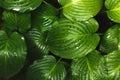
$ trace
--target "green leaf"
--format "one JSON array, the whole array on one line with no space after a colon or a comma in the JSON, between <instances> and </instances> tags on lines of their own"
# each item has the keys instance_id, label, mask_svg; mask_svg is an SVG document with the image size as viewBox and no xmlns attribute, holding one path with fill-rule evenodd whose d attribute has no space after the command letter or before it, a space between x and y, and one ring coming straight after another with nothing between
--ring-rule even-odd
<instances>
[{"instance_id":1,"label":"green leaf","mask_svg":"<svg viewBox=\"0 0 120 80\"><path fill-rule=\"evenodd\" d=\"M108 73L108 79L106 80L119 80L120 78L120 51L118 50L116 51L114 51L106 56L106 65Z\"/></svg>"},{"instance_id":2,"label":"green leaf","mask_svg":"<svg viewBox=\"0 0 120 80\"><path fill-rule=\"evenodd\" d=\"M111 20L117 23L120 23L120 17L119 19L120 15L120 0L106 0L105 3L105 5L107 9L107 14L110 20Z\"/></svg>"},{"instance_id":3,"label":"green leaf","mask_svg":"<svg viewBox=\"0 0 120 80\"><path fill-rule=\"evenodd\" d=\"M8 10L12 10L20 12L24 12L33 10L37 8L42 2L44 0L1 0L0 2L2 7Z\"/></svg>"},{"instance_id":4,"label":"green leaf","mask_svg":"<svg viewBox=\"0 0 120 80\"><path fill-rule=\"evenodd\" d=\"M25 42L23 37L17 33L16 32L12 33L9 37L5 32L6 31L0 31L0 77L3 77L8 78L13 76L20 71L20 70L24 65L24 63L26 58L26 54L27 54Z\"/></svg>"},{"instance_id":5,"label":"green leaf","mask_svg":"<svg viewBox=\"0 0 120 80\"><path fill-rule=\"evenodd\" d=\"M64 65L59 61L61 60L60 58L57 62L56 59L52 56L45 56L43 59L37 60L29 67L27 74L27 80L65 80L66 75L66 71Z\"/></svg>"},{"instance_id":6,"label":"green leaf","mask_svg":"<svg viewBox=\"0 0 120 80\"><path fill-rule=\"evenodd\" d=\"M47 3L45 3L41 4L41 6L39 8L32 12L32 27L39 27L40 28L42 32L49 30L51 28L51 24L57 19L58 11L56 8L51 5Z\"/></svg>"},{"instance_id":7,"label":"green leaf","mask_svg":"<svg viewBox=\"0 0 120 80\"><path fill-rule=\"evenodd\" d=\"M24 13L24 14L11 11L4 11L3 14L2 18L3 20L3 26L8 29L12 31L16 31L14 30L21 32L26 32L31 26L31 15L28 13Z\"/></svg>"},{"instance_id":8,"label":"green leaf","mask_svg":"<svg viewBox=\"0 0 120 80\"><path fill-rule=\"evenodd\" d=\"M64 58L68 58L70 59L78 57L82 57L89 53L90 52L95 49L99 42L99 35L95 33L98 29L98 24L96 20L92 18L92 19L89 20L84 22L80 22L72 21L65 19L60 19L58 22L54 23L54 24L51 30L49 31L48 36L48 40L47 40L50 51L56 55L61 57Z\"/></svg>"},{"instance_id":9,"label":"green leaf","mask_svg":"<svg viewBox=\"0 0 120 80\"><path fill-rule=\"evenodd\" d=\"M102 41L101 40L100 50L105 53L109 53L115 50L120 49L120 25L118 24L116 25L115 25L108 29L104 35Z\"/></svg>"},{"instance_id":10,"label":"green leaf","mask_svg":"<svg viewBox=\"0 0 120 80\"><path fill-rule=\"evenodd\" d=\"M58 1L62 6L64 16L71 20L75 20L80 21L88 20L90 18L96 16L94 15L98 15L97 14L100 10L102 6L102 0L58 0Z\"/></svg>"},{"instance_id":11,"label":"green leaf","mask_svg":"<svg viewBox=\"0 0 120 80\"><path fill-rule=\"evenodd\" d=\"M39 51L36 53L39 53L43 55L48 54L48 47L46 43L46 36L47 34L46 33L42 33L40 29L38 28L34 28L28 32L26 38L27 36L27 40L29 41L26 41L30 43L28 44L30 48L30 50L31 50L36 47L36 48L33 52L35 55L35 51Z\"/></svg>"},{"instance_id":12,"label":"green leaf","mask_svg":"<svg viewBox=\"0 0 120 80\"><path fill-rule=\"evenodd\" d=\"M102 59L102 55L97 51L93 51L84 57L78 59L74 59L72 62L71 68L73 77L73 80L105 80L105 74L104 67L104 63Z\"/></svg>"}]
</instances>

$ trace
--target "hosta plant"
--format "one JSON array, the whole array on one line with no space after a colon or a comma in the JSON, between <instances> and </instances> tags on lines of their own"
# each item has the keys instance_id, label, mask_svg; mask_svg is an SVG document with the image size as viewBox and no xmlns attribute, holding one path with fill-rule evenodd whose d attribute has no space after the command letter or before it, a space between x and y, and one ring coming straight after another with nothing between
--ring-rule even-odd
<instances>
[{"instance_id":1,"label":"hosta plant","mask_svg":"<svg viewBox=\"0 0 120 80\"><path fill-rule=\"evenodd\" d=\"M0 0L0 80L120 80L120 23L120 0Z\"/></svg>"}]
</instances>

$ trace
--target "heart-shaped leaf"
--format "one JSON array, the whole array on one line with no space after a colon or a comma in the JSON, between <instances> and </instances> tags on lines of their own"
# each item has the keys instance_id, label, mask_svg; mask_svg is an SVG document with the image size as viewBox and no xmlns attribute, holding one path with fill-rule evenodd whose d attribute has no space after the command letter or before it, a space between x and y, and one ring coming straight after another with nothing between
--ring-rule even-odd
<instances>
[{"instance_id":1,"label":"heart-shaped leaf","mask_svg":"<svg viewBox=\"0 0 120 80\"><path fill-rule=\"evenodd\" d=\"M27 52L26 50L26 46L24 40L24 38L22 36L15 32L13 33L9 36L4 32L6 31L0 31L0 77L4 77L8 78L13 76L20 71L20 70L23 66L25 61Z\"/></svg>"},{"instance_id":2,"label":"heart-shaped leaf","mask_svg":"<svg viewBox=\"0 0 120 80\"><path fill-rule=\"evenodd\" d=\"M51 5L47 3L45 3L41 4L41 6L39 8L32 12L32 27L39 27L40 28L42 32L46 31L50 28L51 28L52 23L57 19L58 11L56 8Z\"/></svg>"},{"instance_id":3,"label":"heart-shaped leaf","mask_svg":"<svg viewBox=\"0 0 120 80\"><path fill-rule=\"evenodd\" d=\"M95 16L100 10L102 6L102 0L58 0L58 1L62 6L64 16L71 20L76 20L81 21L88 20L90 18Z\"/></svg>"},{"instance_id":4,"label":"heart-shaped leaf","mask_svg":"<svg viewBox=\"0 0 120 80\"><path fill-rule=\"evenodd\" d=\"M62 62L61 64L60 60L56 61L56 59L52 56L45 56L43 59L37 60L29 67L27 74L27 80L65 80L66 75L66 71L64 66Z\"/></svg>"},{"instance_id":5,"label":"heart-shaped leaf","mask_svg":"<svg viewBox=\"0 0 120 80\"><path fill-rule=\"evenodd\" d=\"M0 2L2 7L6 9L11 10L22 12L29 11L36 9L42 2L44 0L1 0Z\"/></svg>"},{"instance_id":6,"label":"heart-shaped leaf","mask_svg":"<svg viewBox=\"0 0 120 80\"><path fill-rule=\"evenodd\" d=\"M120 0L106 0L105 3L105 5L107 9L107 14L110 19L115 22L120 23L120 17L119 19L120 15Z\"/></svg>"},{"instance_id":7,"label":"heart-shaped leaf","mask_svg":"<svg viewBox=\"0 0 120 80\"><path fill-rule=\"evenodd\" d=\"M106 57L106 68L108 72L107 80L120 80L120 50L116 50L118 51L113 51L113 52L108 54Z\"/></svg>"},{"instance_id":8,"label":"heart-shaped leaf","mask_svg":"<svg viewBox=\"0 0 120 80\"><path fill-rule=\"evenodd\" d=\"M72 66L71 66L73 78L73 80L105 80L106 75L105 72L104 63L102 59L102 55L97 51L94 51L90 53L86 56L78 59L74 59L72 62Z\"/></svg>"},{"instance_id":9,"label":"heart-shaped leaf","mask_svg":"<svg viewBox=\"0 0 120 80\"><path fill-rule=\"evenodd\" d=\"M120 25L118 24L116 25L115 25L108 29L104 35L102 41L101 40L100 50L105 53L109 53L113 51L118 49L119 47L120 49Z\"/></svg>"},{"instance_id":10,"label":"heart-shaped leaf","mask_svg":"<svg viewBox=\"0 0 120 80\"><path fill-rule=\"evenodd\" d=\"M4 28L6 28L12 31L15 31L16 30L20 32L26 32L31 26L31 15L28 13L24 13L24 14L11 11L4 11L3 14L2 18L3 20L3 24Z\"/></svg>"},{"instance_id":11,"label":"heart-shaped leaf","mask_svg":"<svg viewBox=\"0 0 120 80\"><path fill-rule=\"evenodd\" d=\"M70 59L78 57L82 57L89 53L90 52L95 49L99 42L99 35L95 33L98 29L98 24L96 20L95 19L91 19L87 21L83 22L69 21L71 20L64 19L60 19L58 22L54 23L54 24L51 30L49 31L48 36L48 44L50 51L56 55L57 55L63 58L68 58Z\"/></svg>"}]
</instances>

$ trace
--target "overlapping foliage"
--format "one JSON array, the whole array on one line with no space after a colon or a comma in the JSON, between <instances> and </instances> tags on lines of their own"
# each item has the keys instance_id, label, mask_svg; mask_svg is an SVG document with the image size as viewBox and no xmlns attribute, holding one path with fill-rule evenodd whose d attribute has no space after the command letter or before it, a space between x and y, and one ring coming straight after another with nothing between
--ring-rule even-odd
<instances>
[{"instance_id":1,"label":"overlapping foliage","mask_svg":"<svg viewBox=\"0 0 120 80\"><path fill-rule=\"evenodd\" d=\"M0 22L0 38L0 79L7 80L120 80L120 23L120 7L120 0L0 0ZM104 29L102 28L107 26L106 31L101 33L100 29ZM104 26L102 25L102 22L108 23L110 25Z\"/></svg>"}]
</instances>

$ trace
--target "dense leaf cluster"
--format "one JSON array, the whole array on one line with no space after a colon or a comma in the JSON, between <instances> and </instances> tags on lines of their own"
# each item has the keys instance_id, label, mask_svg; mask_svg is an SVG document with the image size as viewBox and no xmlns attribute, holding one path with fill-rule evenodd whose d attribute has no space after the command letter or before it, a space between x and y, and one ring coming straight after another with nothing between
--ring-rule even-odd
<instances>
[{"instance_id":1,"label":"dense leaf cluster","mask_svg":"<svg viewBox=\"0 0 120 80\"><path fill-rule=\"evenodd\" d=\"M0 80L120 80L120 23L120 0L0 0Z\"/></svg>"}]
</instances>

